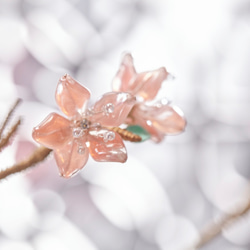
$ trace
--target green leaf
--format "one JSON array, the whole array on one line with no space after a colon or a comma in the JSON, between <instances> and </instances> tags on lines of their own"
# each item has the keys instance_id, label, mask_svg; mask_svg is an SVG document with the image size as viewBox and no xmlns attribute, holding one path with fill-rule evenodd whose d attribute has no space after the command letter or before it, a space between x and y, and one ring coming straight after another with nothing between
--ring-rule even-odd
<instances>
[{"instance_id":1,"label":"green leaf","mask_svg":"<svg viewBox=\"0 0 250 250\"><path fill-rule=\"evenodd\" d=\"M145 141L149 139L150 139L151 136L150 135L145 129L138 125L131 125L129 126L125 129L135 134L140 136L142 138L141 142Z\"/></svg>"}]
</instances>

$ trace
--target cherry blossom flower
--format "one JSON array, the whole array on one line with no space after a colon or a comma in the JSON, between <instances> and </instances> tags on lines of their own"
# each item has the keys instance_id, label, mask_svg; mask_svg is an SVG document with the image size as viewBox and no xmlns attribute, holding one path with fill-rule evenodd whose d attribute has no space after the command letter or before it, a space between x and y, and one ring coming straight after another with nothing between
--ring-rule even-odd
<instances>
[{"instance_id":1,"label":"cherry blossom flower","mask_svg":"<svg viewBox=\"0 0 250 250\"><path fill-rule=\"evenodd\" d=\"M178 107L171 104L164 99L163 99L151 105L150 102L154 101L161 87L163 81L167 78L169 74L164 67L151 71L139 73L136 72L131 54L127 53L123 58L119 69L112 83L113 91L121 91L129 93L136 96L137 101L128 116L127 123L141 126L151 135L151 139L159 143L164 137L166 135L171 135L180 133L185 129L186 123L183 113Z\"/></svg>"},{"instance_id":2,"label":"cherry blossom flower","mask_svg":"<svg viewBox=\"0 0 250 250\"><path fill-rule=\"evenodd\" d=\"M87 108L87 103L90 98L90 91L81 85L69 75L65 75L59 80L55 95L57 104L68 119L58 114L54 113L49 114L38 126L33 129L32 135L35 140L46 147L53 149L55 158L61 175L67 178L71 176L84 167L90 154L95 161L124 162L128 159L125 146L119 134L108 128L118 126L124 122L131 109L135 102L135 98L130 93L112 92L104 94L91 108Z\"/></svg>"}]
</instances>

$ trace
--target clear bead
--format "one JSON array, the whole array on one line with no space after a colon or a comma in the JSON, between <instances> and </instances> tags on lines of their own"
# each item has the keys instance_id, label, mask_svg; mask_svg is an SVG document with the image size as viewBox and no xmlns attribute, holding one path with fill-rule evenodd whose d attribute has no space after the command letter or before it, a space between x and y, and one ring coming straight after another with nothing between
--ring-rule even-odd
<instances>
[{"instance_id":1,"label":"clear bead","mask_svg":"<svg viewBox=\"0 0 250 250\"><path fill-rule=\"evenodd\" d=\"M104 134L104 139L103 137L104 142L106 142L111 141L115 139L115 133L112 131L110 131Z\"/></svg>"},{"instance_id":2,"label":"clear bead","mask_svg":"<svg viewBox=\"0 0 250 250\"><path fill-rule=\"evenodd\" d=\"M114 105L111 103L109 103L104 106L104 110L106 114L106 115L110 114L114 112Z\"/></svg>"},{"instance_id":3,"label":"clear bead","mask_svg":"<svg viewBox=\"0 0 250 250\"><path fill-rule=\"evenodd\" d=\"M84 134L84 130L83 132L82 128L78 127L75 128L74 127L72 133L74 138L78 138L82 136Z\"/></svg>"},{"instance_id":4,"label":"clear bead","mask_svg":"<svg viewBox=\"0 0 250 250\"><path fill-rule=\"evenodd\" d=\"M80 154L84 154L85 152L85 148L84 147L80 145L78 148L78 153Z\"/></svg>"}]
</instances>

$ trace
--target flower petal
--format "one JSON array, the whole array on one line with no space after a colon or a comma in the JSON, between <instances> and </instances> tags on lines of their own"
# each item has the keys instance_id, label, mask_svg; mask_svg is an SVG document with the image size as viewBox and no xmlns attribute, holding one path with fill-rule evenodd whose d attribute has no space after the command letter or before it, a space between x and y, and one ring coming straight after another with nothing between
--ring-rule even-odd
<instances>
[{"instance_id":1,"label":"flower petal","mask_svg":"<svg viewBox=\"0 0 250 250\"><path fill-rule=\"evenodd\" d=\"M151 116L152 122L154 127L167 135L172 135L177 134L181 132L185 129L186 125L186 121L184 117L183 113L177 106L163 105L161 107L157 107L149 113L149 116Z\"/></svg>"},{"instance_id":2,"label":"flower petal","mask_svg":"<svg viewBox=\"0 0 250 250\"><path fill-rule=\"evenodd\" d=\"M130 115L131 115L133 119L131 123L134 124L139 125L145 129L150 135L151 139L155 142L159 143L160 142L164 139L164 133L161 132L154 127L152 122L149 118L145 117L143 117L143 113L141 113L141 111L136 105L133 109Z\"/></svg>"},{"instance_id":3,"label":"flower petal","mask_svg":"<svg viewBox=\"0 0 250 250\"><path fill-rule=\"evenodd\" d=\"M59 171L61 176L68 178L75 174L84 167L88 160L89 155L89 151L85 144L86 143L79 144L77 140L73 140L65 144L61 147L54 150L54 156L58 166Z\"/></svg>"},{"instance_id":4,"label":"flower petal","mask_svg":"<svg viewBox=\"0 0 250 250\"><path fill-rule=\"evenodd\" d=\"M74 79L70 76L66 74L59 80L56 91L56 99L58 106L62 109L63 113L70 117L72 117L80 113L86 104L90 97L90 93L88 89L84 87Z\"/></svg>"},{"instance_id":5,"label":"flower petal","mask_svg":"<svg viewBox=\"0 0 250 250\"><path fill-rule=\"evenodd\" d=\"M100 100L95 103L91 110L92 114L89 119L93 122L97 122L102 124L102 126L118 126L124 122L126 118L136 101L135 97L128 93L124 93L122 92L118 93L114 92L110 92L103 95Z\"/></svg>"},{"instance_id":6,"label":"flower petal","mask_svg":"<svg viewBox=\"0 0 250 250\"><path fill-rule=\"evenodd\" d=\"M89 132L89 151L91 155L94 160L104 162L102 161L115 162L125 162L127 159L127 154L125 146L122 139L118 133L102 128L101 129L97 129L90 131Z\"/></svg>"},{"instance_id":7,"label":"flower petal","mask_svg":"<svg viewBox=\"0 0 250 250\"><path fill-rule=\"evenodd\" d=\"M135 85L139 86L140 84L140 88L137 92L137 95L141 96L145 101L154 99L156 96L158 92L161 87L162 83L167 77L169 73L168 73L164 67L163 67L156 70L148 72L144 72L137 75L137 77L135 81Z\"/></svg>"},{"instance_id":8,"label":"flower petal","mask_svg":"<svg viewBox=\"0 0 250 250\"><path fill-rule=\"evenodd\" d=\"M128 92L132 94L134 93L134 88L138 87L134 85L134 81L136 76L136 72L133 63L133 59L131 55L132 54L127 53L129 54L125 54L123 58L119 69L115 77L114 78L112 83L113 91L122 92Z\"/></svg>"},{"instance_id":9,"label":"flower petal","mask_svg":"<svg viewBox=\"0 0 250 250\"><path fill-rule=\"evenodd\" d=\"M32 136L34 140L43 145L49 148L53 149L59 147L64 143L68 141L72 138L72 133L70 127L70 121L67 119L55 113L51 113L36 127L33 129Z\"/></svg>"},{"instance_id":10,"label":"flower petal","mask_svg":"<svg viewBox=\"0 0 250 250\"><path fill-rule=\"evenodd\" d=\"M157 142L161 141L163 139L163 135L174 135L179 133L184 130L186 125L186 121L181 110L177 106L163 105L148 106L141 104L137 104L139 105L135 105L130 115L131 115L133 119L133 123L141 126L148 131L151 135L153 140Z\"/></svg>"}]
</instances>

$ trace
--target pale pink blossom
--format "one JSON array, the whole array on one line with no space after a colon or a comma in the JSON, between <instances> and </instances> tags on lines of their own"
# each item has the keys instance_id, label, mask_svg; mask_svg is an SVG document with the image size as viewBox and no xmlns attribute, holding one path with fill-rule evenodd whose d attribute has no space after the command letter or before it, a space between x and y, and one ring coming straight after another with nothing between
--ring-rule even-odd
<instances>
[{"instance_id":1,"label":"pale pink blossom","mask_svg":"<svg viewBox=\"0 0 250 250\"><path fill-rule=\"evenodd\" d=\"M163 81L167 78L169 74L164 67L151 71L139 73L136 72L131 54L127 53L123 58L118 71L112 82L113 91L121 91L129 93L137 97L137 101L128 116L127 123L141 126L150 133L152 141L159 142L163 139L165 135L171 135L180 133L185 129L186 123L183 113L178 107L162 100L159 101L154 104L149 104L149 102L154 100L158 93L162 85Z\"/></svg>"},{"instance_id":2,"label":"pale pink blossom","mask_svg":"<svg viewBox=\"0 0 250 250\"><path fill-rule=\"evenodd\" d=\"M135 102L135 98L130 93L115 92L105 93L91 108L87 108L87 103L90 98L90 94L89 90L81 85L69 75L65 75L59 81L57 87L55 96L58 105L67 118L55 113L49 114L38 126L33 129L32 135L35 140L46 147L53 149L55 158L59 169L60 174L64 177L70 177L85 166L90 154L95 161L125 162L127 158L126 148L119 134L108 128L118 126L125 121L126 118Z\"/></svg>"}]
</instances>

